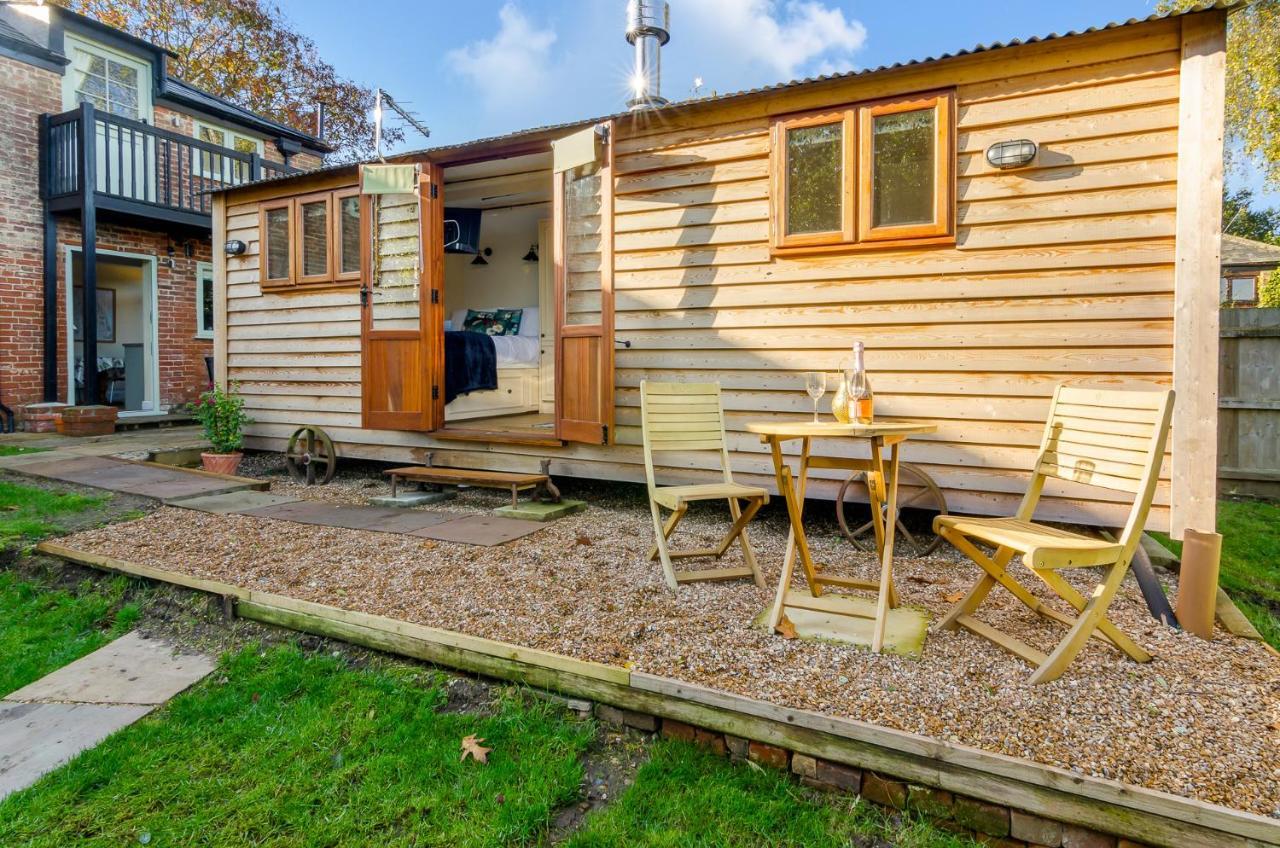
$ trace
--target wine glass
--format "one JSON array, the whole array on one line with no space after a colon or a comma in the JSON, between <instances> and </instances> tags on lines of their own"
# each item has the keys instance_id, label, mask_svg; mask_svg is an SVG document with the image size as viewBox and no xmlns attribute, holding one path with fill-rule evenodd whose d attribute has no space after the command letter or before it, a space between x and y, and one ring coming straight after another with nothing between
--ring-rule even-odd
<instances>
[{"instance_id":1,"label":"wine glass","mask_svg":"<svg viewBox=\"0 0 1280 848\"><path fill-rule=\"evenodd\" d=\"M819 401L826 391L827 375L823 372L804 372L806 391L813 401L813 419L814 423L819 423L818 409Z\"/></svg>"}]
</instances>

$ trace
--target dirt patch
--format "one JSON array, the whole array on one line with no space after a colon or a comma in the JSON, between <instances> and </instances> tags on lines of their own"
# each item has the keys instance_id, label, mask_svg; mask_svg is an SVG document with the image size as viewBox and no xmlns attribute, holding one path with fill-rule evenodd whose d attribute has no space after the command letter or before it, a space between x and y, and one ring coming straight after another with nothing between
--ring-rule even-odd
<instances>
[{"instance_id":1,"label":"dirt patch","mask_svg":"<svg viewBox=\"0 0 1280 848\"><path fill-rule=\"evenodd\" d=\"M637 770L649 759L649 747L653 738L631 728L617 728L601 724L592 745L583 757L584 774L580 789L580 797L576 802L559 810L553 820L549 842L556 844L565 841L592 812L606 806L633 784Z\"/></svg>"}]
</instances>

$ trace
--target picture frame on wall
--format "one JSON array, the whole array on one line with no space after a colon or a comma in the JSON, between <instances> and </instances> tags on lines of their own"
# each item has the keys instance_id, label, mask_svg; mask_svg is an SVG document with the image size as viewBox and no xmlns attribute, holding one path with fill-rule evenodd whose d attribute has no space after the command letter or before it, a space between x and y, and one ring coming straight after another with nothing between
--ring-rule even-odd
<instances>
[{"instance_id":1,"label":"picture frame on wall","mask_svg":"<svg viewBox=\"0 0 1280 848\"><path fill-rule=\"evenodd\" d=\"M97 288L96 292L97 314L97 342L115 343L116 337L115 290L108 288ZM73 302L75 310L73 321L75 341L83 341L82 317L83 313L84 295L83 287L76 286L73 292Z\"/></svg>"}]
</instances>

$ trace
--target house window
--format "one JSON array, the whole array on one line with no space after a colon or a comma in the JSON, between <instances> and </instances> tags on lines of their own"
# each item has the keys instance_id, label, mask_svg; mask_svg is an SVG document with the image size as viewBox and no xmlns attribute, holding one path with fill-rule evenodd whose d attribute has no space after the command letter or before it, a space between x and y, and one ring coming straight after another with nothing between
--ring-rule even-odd
<instances>
[{"instance_id":1,"label":"house window","mask_svg":"<svg viewBox=\"0 0 1280 848\"><path fill-rule=\"evenodd\" d=\"M65 47L70 64L64 76L63 89L63 105L65 109L72 109L84 102L92 103L97 109L129 119L151 121L151 68L150 63L68 33L65 37Z\"/></svg>"},{"instance_id":2,"label":"house window","mask_svg":"<svg viewBox=\"0 0 1280 848\"><path fill-rule=\"evenodd\" d=\"M1236 276L1221 278L1221 303L1225 306L1252 306L1257 304L1257 276Z\"/></svg>"},{"instance_id":3,"label":"house window","mask_svg":"<svg viewBox=\"0 0 1280 848\"><path fill-rule=\"evenodd\" d=\"M347 284L359 281L362 268L361 232L362 210L361 197L354 188L260 203L260 280L264 287L299 285Z\"/></svg>"},{"instance_id":4,"label":"house window","mask_svg":"<svg viewBox=\"0 0 1280 848\"><path fill-rule=\"evenodd\" d=\"M781 118L774 122L773 166L773 247L784 252L810 248L888 247L900 243L939 242L953 239L954 191L953 95L946 92L854 104L838 109Z\"/></svg>"},{"instance_id":5,"label":"house window","mask_svg":"<svg viewBox=\"0 0 1280 848\"><path fill-rule=\"evenodd\" d=\"M198 262L196 269L196 337L209 339L213 338L214 326L214 307L213 268L211 264L206 262Z\"/></svg>"},{"instance_id":6,"label":"house window","mask_svg":"<svg viewBox=\"0 0 1280 848\"><path fill-rule=\"evenodd\" d=\"M251 169L248 161L203 150L195 150L196 167L201 175L209 179L236 184L248 181L251 177ZM264 147L263 140L215 125L197 121L195 125L195 136L198 140L222 148L228 148L242 154L263 154Z\"/></svg>"}]
</instances>

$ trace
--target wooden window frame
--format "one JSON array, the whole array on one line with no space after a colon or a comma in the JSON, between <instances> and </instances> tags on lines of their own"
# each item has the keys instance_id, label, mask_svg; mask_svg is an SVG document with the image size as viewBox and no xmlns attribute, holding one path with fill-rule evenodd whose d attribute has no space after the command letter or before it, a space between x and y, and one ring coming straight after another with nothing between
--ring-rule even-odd
<instances>
[{"instance_id":1,"label":"wooden window frame","mask_svg":"<svg viewBox=\"0 0 1280 848\"><path fill-rule=\"evenodd\" d=\"M358 227L361 234L361 244L363 244L364 223L367 219L365 210L366 205L357 186L332 192L332 223L331 246L333 281L337 283L358 283L365 268L365 259L366 253L363 247L357 247L357 255L358 261L356 271L343 272L342 228L341 209L342 201L355 196L358 201Z\"/></svg>"},{"instance_id":2,"label":"wooden window frame","mask_svg":"<svg viewBox=\"0 0 1280 848\"><path fill-rule=\"evenodd\" d=\"M332 282L334 278L334 214L333 192L325 191L294 197L293 227L294 259L295 264L294 277L297 285L318 285ZM326 217L323 228L326 240L325 251L325 268L320 274L304 275L304 228L303 207L323 202L326 212Z\"/></svg>"},{"instance_id":3,"label":"wooden window frame","mask_svg":"<svg viewBox=\"0 0 1280 848\"><path fill-rule=\"evenodd\" d=\"M953 125L954 97L948 92L935 92L927 94L898 98L889 98L858 105L860 141L856 165L859 187L858 241L863 242L881 242L946 237L953 233L955 155ZM935 135L933 221L927 223L873 227L873 120L878 117L921 110L934 109Z\"/></svg>"},{"instance_id":4,"label":"wooden window frame","mask_svg":"<svg viewBox=\"0 0 1280 848\"><path fill-rule=\"evenodd\" d=\"M770 201L771 250L777 256L954 244L956 215L956 99L954 89L945 89L852 103L847 105L775 117L771 126ZM878 227L871 227L872 119L882 115L931 107L935 108L936 152L934 164L934 219L931 223ZM843 230L814 234L790 235L786 233L786 159L785 132L793 128L834 123L837 119L845 124Z\"/></svg>"},{"instance_id":5,"label":"wooden window frame","mask_svg":"<svg viewBox=\"0 0 1280 848\"><path fill-rule=\"evenodd\" d=\"M366 228L369 206L367 198L360 195L359 187L352 187L310 193L298 196L259 202L260 284L263 289L278 290L292 288L348 287L359 285L366 270L368 251ZM323 201L326 207L326 266L322 274L303 275L302 206ZM289 275L284 278L268 278L267 273L268 240L266 223L268 211L284 208L288 210L289 256ZM338 214L341 200L353 196L360 196L360 220L361 242L359 257L359 269L345 273L341 271L341 222Z\"/></svg>"},{"instance_id":6,"label":"wooden window frame","mask_svg":"<svg viewBox=\"0 0 1280 848\"><path fill-rule=\"evenodd\" d=\"M296 251L292 241L296 238L295 215L295 205L292 198L285 198L268 201L264 201L259 204L259 249L260 285L264 288L280 288L296 285ZM289 269L285 277L269 277L269 240L267 222L268 212L283 208L287 213L287 230L290 241L289 249L287 253Z\"/></svg>"},{"instance_id":7,"label":"wooden window frame","mask_svg":"<svg viewBox=\"0 0 1280 848\"><path fill-rule=\"evenodd\" d=\"M772 142L776 155L772 170L773 197L774 245L779 248L800 248L844 244L854 240L856 197L852 170L853 160L852 153L856 140L856 127L852 110L842 109L813 112L781 119L775 122ZM823 232L796 234L789 234L787 230L788 166L787 133L793 130L842 123L842 174L840 194L842 204L841 229Z\"/></svg>"}]
</instances>

